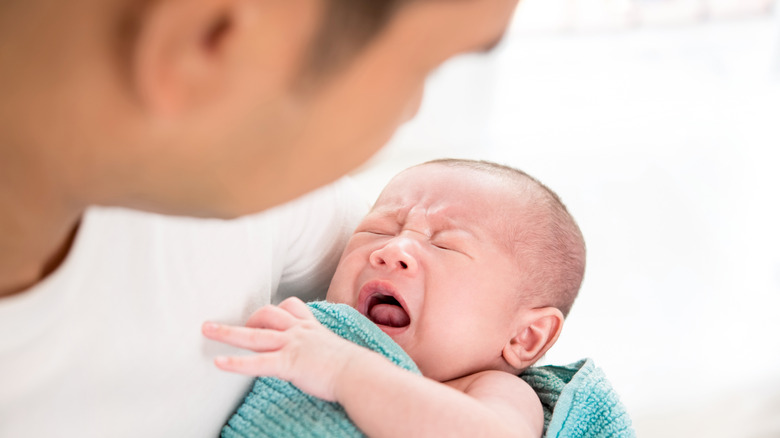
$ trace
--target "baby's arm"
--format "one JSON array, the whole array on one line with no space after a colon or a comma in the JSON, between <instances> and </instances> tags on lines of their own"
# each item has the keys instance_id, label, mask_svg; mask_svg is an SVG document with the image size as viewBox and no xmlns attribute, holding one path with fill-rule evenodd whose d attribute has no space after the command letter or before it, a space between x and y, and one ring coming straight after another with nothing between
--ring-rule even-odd
<instances>
[{"instance_id":1,"label":"baby's arm","mask_svg":"<svg viewBox=\"0 0 780 438\"><path fill-rule=\"evenodd\" d=\"M398 367L379 354L346 341L322 326L300 300L288 299L278 307L268 306L255 313L244 328L205 324L203 330L206 337L260 353L255 355L217 359L216 363L221 369L251 375L274 376L291 382L304 391L318 397L341 403L354 423L369 436L496 436L539 437L542 431L542 411L540 402L531 388L522 380L510 374L497 371L486 371L445 384L411 373Z\"/></svg>"},{"instance_id":2,"label":"baby's arm","mask_svg":"<svg viewBox=\"0 0 780 438\"><path fill-rule=\"evenodd\" d=\"M393 365L378 354L357 356L347 364L347 368L334 388L337 401L342 404L353 422L370 437L431 436L542 437L543 415L540 401L531 387L518 377L501 371L487 371L467 376L451 384L444 384L406 371Z\"/></svg>"}]
</instances>

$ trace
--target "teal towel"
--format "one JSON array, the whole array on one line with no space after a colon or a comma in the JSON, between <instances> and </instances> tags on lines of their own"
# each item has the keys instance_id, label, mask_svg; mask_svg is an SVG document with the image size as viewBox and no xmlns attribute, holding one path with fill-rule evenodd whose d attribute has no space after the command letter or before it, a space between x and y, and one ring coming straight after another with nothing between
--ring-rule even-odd
<instances>
[{"instance_id":1,"label":"teal towel","mask_svg":"<svg viewBox=\"0 0 780 438\"><path fill-rule=\"evenodd\" d=\"M566 366L552 366L532 367L521 374L522 378L533 387L543 404L545 420L545 438L600 438L604 437L635 438L635 433L632 427L630 417L601 369L597 367L591 359L584 359Z\"/></svg>"},{"instance_id":2,"label":"teal towel","mask_svg":"<svg viewBox=\"0 0 780 438\"><path fill-rule=\"evenodd\" d=\"M269 377L262 377L257 379L242 404L223 428L221 436L227 438L244 438L267 437L277 438L290 437L360 437L364 436L348 418L343 408L339 404L322 400L304 393L288 382ZM386 334L368 319L349 306L318 301L309 304L310 310L322 324L342 337L384 355L394 363L410 371L421 374L409 356Z\"/></svg>"},{"instance_id":3,"label":"teal towel","mask_svg":"<svg viewBox=\"0 0 780 438\"><path fill-rule=\"evenodd\" d=\"M601 370L596 367L589 358L568 366L558 367L554 366L532 367L520 375L537 391L545 411L545 437L606 437L635 438L629 417ZM350 420L339 404L318 399L302 392L290 383L275 378L263 377L257 379L242 403L222 430L221 436L226 438L285 437L360 437L364 436ZM311 310L321 323L342 337L382 354L401 367L419 374L419 370L405 352L388 336L369 320L349 306L319 301L309 304Z\"/></svg>"}]
</instances>

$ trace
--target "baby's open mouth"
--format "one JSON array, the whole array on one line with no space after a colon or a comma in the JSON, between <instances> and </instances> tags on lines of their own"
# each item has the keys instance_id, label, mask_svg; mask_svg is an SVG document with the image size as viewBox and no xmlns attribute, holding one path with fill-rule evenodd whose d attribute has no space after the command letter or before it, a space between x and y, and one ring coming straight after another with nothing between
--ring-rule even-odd
<instances>
[{"instance_id":1,"label":"baby's open mouth","mask_svg":"<svg viewBox=\"0 0 780 438\"><path fill-rule=\"evenodd\" d=\"M382 325L392 327L407 327L410 323L410 317L406 311L394 297L380 293L376 293L369 298L367 308L366 316L373 322L378 325Z\"/></svg>"}]
</instances>

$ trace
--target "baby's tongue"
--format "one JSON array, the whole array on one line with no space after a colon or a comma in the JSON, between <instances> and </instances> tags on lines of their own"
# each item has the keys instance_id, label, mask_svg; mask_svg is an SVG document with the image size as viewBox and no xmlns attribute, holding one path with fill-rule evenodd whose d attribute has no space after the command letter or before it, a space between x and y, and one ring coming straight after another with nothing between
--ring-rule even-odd
<instances>
[{"instance_id":1,"label":"baby's tongue","mask_svg":"<svg viewBox=\"0 0 780 438\"><path fill-rule=\"evenodd\" d=\"M391 304L377 304L372 307L369 312L369 317L375 324L396 327L403 327L409 325L410 319L407 313L400 306Z\"/></svg>"}]
</instances>

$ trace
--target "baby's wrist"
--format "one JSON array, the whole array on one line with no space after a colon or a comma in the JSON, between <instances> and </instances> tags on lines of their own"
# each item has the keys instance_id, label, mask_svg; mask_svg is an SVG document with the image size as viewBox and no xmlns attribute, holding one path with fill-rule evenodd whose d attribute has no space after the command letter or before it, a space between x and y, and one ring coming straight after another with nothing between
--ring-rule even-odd
<instances>
[{"instance_id":1,"label":"baby's wrist","mask_svg":"<svg viewBox=\"0 0 780 438\"><path fill-rule=\"evenodd\" d=\"M343 404L353 392L364 380L362 374L375 367L374 360L383 358L377 353L362 347L352 344L348 350L348 353L341 355L343 362L339 366L333 382L333 394L336 401Z\"/></svg>"}]
</instances>

